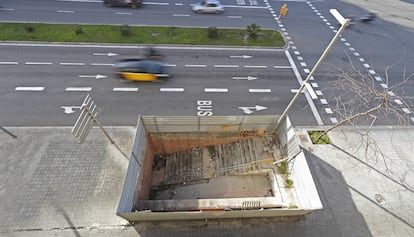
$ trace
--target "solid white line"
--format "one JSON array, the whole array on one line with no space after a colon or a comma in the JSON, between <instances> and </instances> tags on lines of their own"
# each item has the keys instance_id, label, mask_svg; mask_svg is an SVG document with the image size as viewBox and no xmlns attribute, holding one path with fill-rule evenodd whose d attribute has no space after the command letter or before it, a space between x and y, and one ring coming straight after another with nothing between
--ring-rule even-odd
<instances>
[{"instance_id":1,"label":"solid white line","mask_svg":"<svg viewBox=\"0 0 414 237\"><path fill-rule=\"evenodd\" d=\"M117 91L128 92L137 92L139 88L113 88L113 91Z\"/></svg>"},{"instance_id":2,"label":"solid white line","mask_svg":"<svg viewBox=\"0 0 414 237\"><path fill-rule=\"evenodd\" d=\"M273 66L274 69L290 69L293 67L289 66Z\"/></svg>"},{"instance_id":3,"label":"solid white line","mask_svg":"<svg viewBox=\"0 0 414 237\"><path fill-rule=\"evenodd\" d=\"M314 116L319 126L324 125L324 124L311 97L309 93L305 93L305 96L308 102ZM295 64L293 59L290 54L286 49L285 53L287 57L289 62L291 65L298 82L300 86L303 82L303 81L299 72ZM317 95L318 93L318 91L314 91L316 92Z\"/></svg>"},{"instance_id":4,"label":"solid white line","mask_svg":"<svg viewBox=\"0 0 414 237\"><path fill-rule=\"evenodd\" d=\"M263 66L259 65L256 66L252 65L254 66L250 65L246 65L243 67L248 68L267 68L267 66Z\"/></svg>"},{"instance_id":5,"label":"solid white line","mask_svg":"<svg viewBox=\"0 0 414 237\"><path fill-rule=\"evenodd\" d=\"M90 91L93 89L90 87L69 87L64 90L66 91Z\"/></svg>"},{"instance_id":6,"label":"solid white line","mask_svg":"<svg viewBox=\"0 0 414 237\"><path fill-rule=\"evenodd\" d=\"M112 66L115 64L111 64L99 63L90 63L91 66Z\"/></svg>"},{"instance_id":7,"label":"solid white line","mask_svg":"<svg viewBox=\"0 0 414 237\"><path fill-rule=\"evenodd\" d=\"M256 93L270 93L271 91L271 89L249 89L249 92Z\"/></svg>"},{"instance_id":8,"label":"solid white line","mask_svg":"<svg viewBox=\"0 0 414 237\"><path fill-rule=\"evenodd\" d=\"M59 13L74 13L74 11L60 10L56 11Z\"/></svg>"},{"instance_id":9,"label":"solid white line","mask_svg":"<svg viewBox=\"0 0 414 237\"><path fill-rule=\"evenodd\" d=\"M17 62L0 62L0 65L16 65L19 63Z\"/></svg>"},{"instance_id":10,"label":"solid white line","mask_svg":"<svg viewBox=\"0 0 414 237\"><path fill-rule=\"evenodd\" d=\"M86 64L84 63L60 63L60 65L71 66L83 66Z\"/></svg>"},{"instance_id":11,"label":"solid white line","mask_svg":"<svg viewBox=\"0 0 414 237\"><path fill-rule=\"evenodd\" d=\"M51 65L54 63L50 62L25 62L26 65Z\"/></svg>"},{"instance_id":12,"label":"solid white line","mask_svg":"<svg viewBox=\"0 0 414 237\"><path fill-rule=\"evenodd\" d=\"M204 91L207 92L228 92L228 89L226 88L205 88Z\"/></svg>"},{"instance_id":13,"label":"solid white line","mask_svg":"<svg viewBox=\"0 0 414 237\"><path fill-rule=\"evenodd\" d=\"M18 91L43 91L44 89L44 87L16 87L15 90Z\"/></svg>"},{"instance_id":14,"label":"solid white line","mask_svg":"<svg viewBox=\"0 0 414 237\"><path fill-rule=\"evenodd\" d=\"M240 66L238 65L214 65L214 67L219 68L237 68Z\"/></svg>"},{"instance_id":15,"label":"solid white line","mask_svg":"<svg viewBox=\"0 0 414 237\"><path fill-rule=\"evenodd\" d=\"M202 65L190 64L186 64L185 67L206 67L206 65Z\"/></svg>"},{"instance_id":16,"label":"solid white line","mask_svg":"<svg viewBox=\"0 0 414 237\"><path fill-rule=\"evenodd\" d=\"M160 88L160 92L183 92L184 90L184 88Z\"/></svg>"}]
</instances>

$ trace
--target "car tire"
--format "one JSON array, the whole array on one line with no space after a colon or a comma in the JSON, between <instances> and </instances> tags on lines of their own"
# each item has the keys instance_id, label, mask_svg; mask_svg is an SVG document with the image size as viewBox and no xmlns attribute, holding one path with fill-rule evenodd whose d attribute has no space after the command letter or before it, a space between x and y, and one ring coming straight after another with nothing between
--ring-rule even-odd
<instances>
[{"instance_id":1,"label":"car tire","mask_svg":"<svg viewBox=\"0 0 414 237\"><path fill-rule=\"evenodd\" d=\"M139 7L138 6L137 4L131 4L131 8L135 9Z\"/></svg>"},{"instance_id":2,"label":"car tire","mask_svg":"<svg viewBox=\"0 0 414 237\"><path fill-rule=\"evenodd\" d=\"M112 7L112 4L110 2L106 2L105 5L107 7Z\"/></svg>"},{"instance_id":3,"label":"car tire","mask_svg":"<svg viewBox=\"0 0 414 237\"><path fill-rule=\"evenodd\" d=\"M215 10L217 11L214 13L219 14L222 12L220 10Z\"/></svg>"},{"instance_id":4,"label":"car tire","mask_svg":"<svg viewBox=\"0 0 414 237\"><path fill-rule=\"evenodd\" d=\"M202 12L202 10L197 10L196 13L201 14Z\"/></svg>"}]
</instances>

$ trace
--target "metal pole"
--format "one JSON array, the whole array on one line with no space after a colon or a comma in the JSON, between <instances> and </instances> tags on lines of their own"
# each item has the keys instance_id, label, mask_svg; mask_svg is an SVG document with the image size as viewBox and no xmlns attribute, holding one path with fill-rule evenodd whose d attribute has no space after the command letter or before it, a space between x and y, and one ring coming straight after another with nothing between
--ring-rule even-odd
<instances>
[{"instance_id":1,"label":"metal pole","mask_svg":"<svg viewBox=\"0 0 414 237\"><path fill-rule=\"evenodd\" d=\"M18 137L6 129L4 127L0 126L0 130L4 131L6 133L12 137L12 138L16 139Z\"/></svg>"},{"instance_id":2,"label":"metal pole","mask_svg":"<svg viewBox=\"0 0 414 237\"><path fill-rule=\"evenodd\" d=\"M129 158L120 148L110 136L106 131L102 125L97 119L93 113L85 106L84 108L97 124L109 140L125 158L129 160ZM132 153L132 154L134 158L138 164L140 167L141 165L134 153Z\"/></svg>"},{"instance_id":3,"label":"metal pole","mask_svg":"<svg viewBox=\"0 0 414 237\"><path fill-rule=\"evenodd\" d=\"M278 120L276 130L278 129L280 125L283 121L286 118L287 114L297 99L300 94L303 90L305 86L318 68L322 62L341 34L348 25L349 25L350 19L345 19L345 22L341 23L341 27L340 28L335 35L322 54L310 72L307 77L302 83L299 89L295 95L291 100L286 108Z\"/></svg>"}]
</instances>

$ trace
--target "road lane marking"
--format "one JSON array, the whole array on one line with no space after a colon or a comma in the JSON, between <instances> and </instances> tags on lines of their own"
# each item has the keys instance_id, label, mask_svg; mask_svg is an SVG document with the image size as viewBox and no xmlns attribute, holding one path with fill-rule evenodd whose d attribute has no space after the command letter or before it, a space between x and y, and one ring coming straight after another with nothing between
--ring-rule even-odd
<instances>
[{"instance_id":1,"label":"road lane marking","mask_svg":"<svg viewBox=\"0 0 414 237\"><path fill-rule=\"evenodd\" d=\"M15 91L43 91L44 89L44 87L17 87L16 86Z\"/></svg>"},{"instance_id":2,"label":"road lane marking","mask_svg":"<svg viewBox=\"0 0 414 237\"><path fill-rule=\"evenodd\" d=\"M205 88L204 91L207 92L228 92L228 89L226 88Z\"/></svg>"},{"instance_id":3,"label":"road lane marking","mask_svg":"<svg viewBox=\"0 0 414 237\"><path fill-rule=\"evenodd\" d=\"M93 89L90 87L68 87L64 90L67 91L90 91Z\"/></svg>"},{"instance_id":4,"label":"road lane marking","mask_svg":"<svg viewBox=\"0 0 414 237\"><path fill-rule=\"evenodd\" d=\"M268 67L267 66L259 65L245 65L244 68L260 68L264 69Z\"/></svg>"},{"instance_id":5,"label":"road lane marking","mask_svg":"<svg viewBox=\"0 0 414 237\"><path fill-rule=\"evenodd\" d=\"M11 62L0 62L0 65L17 65L18 63L19 62L15 62L9 61Z\"/></svg>"},{"instance_id":6,"label":"road lane marking","mask_svg":"<svg viewBox=\"0 0 414 237\"><path fill-rule=\"evenodd\" d=\"M337 118L333 117L331 117L330 120L332 124L336 124L338 122Z\"/></svg>"},{"instance_id":7,"label":"road lane marking","mask_svg":"<svg viewBox=\"0 0 414 237\"><path fill-rule=\"evenodd\" d=\"M398 99L394 99L394 102L399 105L402 105L404 103L402 101Z\"/></svg>"},{"instance_id":8,"label":"road lane marking","mask_svg":"<svg viewBox=\"0 0 414 237\"><path fill-rule=\"evenodd\" d=\"M206 67L206 65L191 64L190 64L186 64L185 67Z\"/></svg>"},{"instance_id":9,"label":"road lane marking","mask_svg":"<svg viewBox=\"0 0 414 237\"><path fill-rule=\"evenodd\" d=\"M118 12L114 14L121 15L132 15L132 13L126 12Z\"/></svg>"},{"instance_id":10,"label":"road lane marking","mask_svg":"<svg viewBox=\"0 0 414 237\"><path fill-rule=\"evenodd\" d=\"M164 66L171 67L176 67L176 64L167 64Z\"/></svg>"},{"instance_id":11,"label":"road lane marking","mask_svg":"<svg viewBox=\"0 0 414 237\"><path fill-rule=\"evenodd\" d=\"M113 91L117 91L128 92L136 92L140 89L138 88L129 88L123 87L125 88L113 88Z\"/></svg>"},{"instance_id":12,"label":"road lane marking","mask_svg":"<svg viewBox=\"0 0 414 237\"><path fill-rule=\"evenodd\" d=\"M402 108L402 109L405 113L409 114L412 112L407 108Z\"/></svg>"},{"instance_id":13,"label":"road lane marking","mask_svg":"<svg viewBox=\"0 0 414 237\"><path fill-rule=\"evenodd\" d=\"M112 66L115 64L101 63L90 63L91 66Z\"/></svg>"},{"instance_id":14,"label":"road lane marking","mask_svg":"<svg viewBox=\"0 0 414 237\"><path fill-rule=\"evenodd\" d=\"M188 17L191 15L185 14L173 14L173 16L180 17Z\"/></svg>"},{"instance_id":15,"label":"road lane marking","mask_svg":"<svg viewBox=\"0 0 414 237\"><path fill-rule=\"evenodd\" d=\"M84 63L73 63L70 62L66 63L59 63L60 65L67 66L83 66L86 64Z\"/></svg>"},{"instance_id":16,"label":"road lane marking","mask_svg":"<svg viewBox=\"0 0 414 237\"><path fill-rule=\"evenodd\" d=\"M214 65L214 67L219 68L237 68L240 66L238 65Z\"/></svg>"},{"instance_id":17,"label":"road lane marking","mask_svg":"<svg viewBox=\"0 0 414 237\"><path fill-rule=\"evenodd\" d=\"M58 13L75 13L75 11L63 10L57 10Z\"/></svg>"},{"instance_id":18,"label":"road lane marking","mask_svg":"<svg viewBox=\"0 0 414 237\"><path fill-rule=\"evenodd\" d=\"M331 108L325 108L326 113L331 114L333 114L333 112Z\"/></svg>"},{"instance_id":19,"label":"road lane marking","mask_svg":"<svg viewBox=\"0 0 414 237\"><path fill-rule=\"evenodd\" d=\"M271 91L271 89L249 89L249 92L254 93L270 93Z\"/></svg>"},{"instance_id":20,"label":"road lane marking","mask_svg":"<svg viewBox=\"0 0 414 237\"><path fill-rule=\"evenodd\" d=\"M183 92L184 90L184 88L160 88L160 92Z\"/></svg>"},{"instance_id":21,"label":"road lane marking","mask_svg":"<svg viewBox=\"0 0 414 237\"><path fill-rule=\"evenodd\" d=\"M170 3L156 2L143 2L144 5L161 5L168 6L169 4Z\"/></svg>"},{"instance_id":22,"label":"road lane marking","mask_svg":"<svg viewBox=\"0 0 414 237\"><path fill-rule=\"evenodd\" d=\"M274 69L290 69L293 67L289 66L273 66Z\"/></svg>"},{"instance_id":23,"label":"road lane marking","mask_svg":"<svg viewBox=\"0 0 414 237\"><path fill-rule=\"evenodd\" d=\"M233 19L240 19L243 17L241 16L228 16L228 18Z\"/></svg>"},{"instance_id":24,"label":"road lane marking","mask_svg":"<svg viewBox=\"0 0 414 237\"><path fill-rule=\"evenodd\" d=\"M50 62L25 62L26 65L51 65L54 63Z\"/></svg>"}]
</instances>

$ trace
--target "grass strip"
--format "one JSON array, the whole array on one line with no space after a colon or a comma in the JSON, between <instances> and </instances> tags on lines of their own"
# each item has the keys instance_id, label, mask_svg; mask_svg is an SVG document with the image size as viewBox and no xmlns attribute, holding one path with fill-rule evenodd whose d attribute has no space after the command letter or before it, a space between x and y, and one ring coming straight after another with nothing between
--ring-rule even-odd
<instances>
[{"instance_id":1,"label":"grass strip","mask_svg":"<svg viewBox=\"0 0 414 237\"><path fill-rule=\"evenodd\" d=\"M212 45L235 46L257 46L280 47L284 46L285 42L280 32L272 30L261 30L256 40L249 39L245 29L218 29L218 33L216 37L212 39L208 39L208 28L161 27L143 26L132 26L124 25L120 26L112 25L87 25L65 24L22 23L0 23L0 41L32 41L55 42L75 42L98 43L117 43L140 44L172 44L195 45Z\"/></svg>"}]
</instances>

